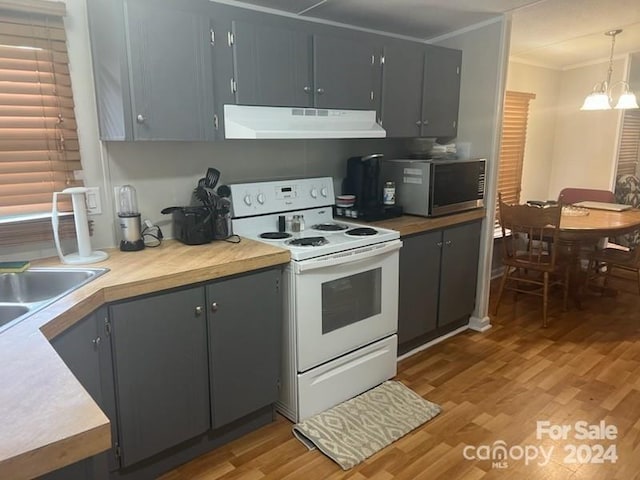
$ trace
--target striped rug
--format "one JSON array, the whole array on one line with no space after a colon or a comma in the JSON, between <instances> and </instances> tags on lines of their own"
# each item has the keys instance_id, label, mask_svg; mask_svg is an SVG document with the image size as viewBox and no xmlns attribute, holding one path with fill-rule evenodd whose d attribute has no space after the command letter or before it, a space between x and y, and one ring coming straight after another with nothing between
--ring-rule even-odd
<instances>
[{"instance_id":1,"label":"striped rug","mask_svg":"<svg viewBox=\"0 0 640 480\"><path fill-rule=\"evenodd\" d=\"M295 425L293 429L293 434L310 449L317 448L338 464L346 471L437 415L441 412L441 407L426 400L398 381L387 381L379 386Z\"/></svg>"}]
</instances>

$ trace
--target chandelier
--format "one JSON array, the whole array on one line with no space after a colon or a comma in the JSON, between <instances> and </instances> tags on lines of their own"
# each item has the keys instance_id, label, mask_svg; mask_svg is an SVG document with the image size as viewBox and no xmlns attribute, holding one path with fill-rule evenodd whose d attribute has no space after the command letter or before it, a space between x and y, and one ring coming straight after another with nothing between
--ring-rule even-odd
<instances>
[{"instance_id":1,"label":"chandelier","mask_svg":"<svg viewBox=\"0 0 640 480\"><path fill-rule=\"evenodd\" d=\"M630 90L629 84L625 81L618 81L611 85L611 78L613 71L613 57L615 41L615 37L623 31L620 29L606 31L604 34L611 37L611 48L608 71L606 80L602 82L596 83L591 94L586 97L580 110L607 110L611 109L613 104L612 93L613 87L622 86L622 91L614 108L617 109L635 109L639 108L635 95Z\"/></svg>"}]
</instances>

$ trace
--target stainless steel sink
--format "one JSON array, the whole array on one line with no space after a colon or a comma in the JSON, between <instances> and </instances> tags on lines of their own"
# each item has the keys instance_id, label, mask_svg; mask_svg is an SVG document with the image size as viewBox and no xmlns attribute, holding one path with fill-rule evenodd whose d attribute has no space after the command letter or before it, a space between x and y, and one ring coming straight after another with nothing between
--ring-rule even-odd
<instances>
[{"instance_id":1,"label":"stainless steel sink","mask_svg":"<svg viewBox=\"0 0 640 480\"><path fill-rule=\"evenodd\" d=\"M108 271L108 269L62 268L33 268L21 273L0 273L0 332L7 329L58 299L66 295Z\"/></svg>"}]
</instances>

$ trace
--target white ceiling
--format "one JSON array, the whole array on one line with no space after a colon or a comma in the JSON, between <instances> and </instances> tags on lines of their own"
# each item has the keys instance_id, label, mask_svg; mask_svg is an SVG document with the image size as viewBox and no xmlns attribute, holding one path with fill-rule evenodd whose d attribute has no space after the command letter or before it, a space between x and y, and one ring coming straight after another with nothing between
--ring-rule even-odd
<instances>
[{"instance_id":1,"label":"white ceiling","mask_svg":"<svg viewBox=\"0 0 640 480\"><path fill-rule=\"evenodd\" d=\"M609 57L610 39L604 36L603 32L616 28L625 30L616 39L615 56L640 50L640 0L242 0L247 3L300 15L428 40L490 19L502 13L512 14L511 59L557 68L564 68Z\"/></svg>"}]
</instances>

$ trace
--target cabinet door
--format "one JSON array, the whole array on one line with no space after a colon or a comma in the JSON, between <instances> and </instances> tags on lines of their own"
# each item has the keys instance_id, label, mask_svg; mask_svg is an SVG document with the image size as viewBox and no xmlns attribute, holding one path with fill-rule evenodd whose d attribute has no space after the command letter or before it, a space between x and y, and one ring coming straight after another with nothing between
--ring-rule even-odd
<instances>
[{"instance_id":1,"label":"cabinet door","mask_svg":"<svg viewBox=\"0 0 640 480\"><path fill-rule=\"evenodd\" d=\"M210 425L209 408L207 336L203 288L192 288L143 298L110 306L110 315L112 326L112 345L117 393L119 443L121 448L123 466L128 466L205 432Z\"/></svg>"},{"instance_id":2,"label":"cabinet door","mask_svg":"<svg viewBox=\"0 0 640 480\"><path fill-rule=\"evenodd\" d=\"M429 46L426 55L423 96L423 125L422 136L445 137L455 137L457 133L457 124L459 104L461 56L462 58L462 51L439 47Z\"/></svg>"},{"instance_id":3,"label":"cabinet door","mask_svg":"<svg viewBox=\"0 0 640 480\"><path fill-rule=\"evenodd\" d=\"M398 326L398 344L402 344L436 329L437 321L439 275L440 277L441 230L409 237L403 238L403 245L400 251L400 264Z\"/></svg>"},{"instance_id":4,"label":"cabinet door","mask_svg":"<svg viewBox=\"0 0 640 480\"><path fill-rule=\"evenodd\" d=\"M238 21L233 21L234 37L234 60L236 87L236 99L238 104L277 106L311 106L313 100L310 56L311 52L311 35L283 28L256 25Z\"/></svg>"},{"instance_id":5,"label":"cabinet door","mask_svg":"<svg viewBox=\"0 0 640 480\"><path fill-rule=\"evenodd\" d=\"M64 362L93 399L111 420L112 438L116 438L116 419L114 407L115 397L111 353L109 339L106 332L107 308L103 307L79 322L52 340L51 344ZM108 478L108 470L115 470L118 466L113 449L81 461L45 476L47 480L68 478L81 479L97 479Z\"/></svg>"},{"instance_id":6,"label":"cabinet door","mask_svg":"<svg viewBox=\"0 0 640 480\"><path fill-rule=\"evenodd\" d=\"M282 319L282 302L280 288L281 271L276 269L238 277L210 284L206 287L209 310L209 336L211 357L211 411L213 427L217 428L276 401L278 396Z\"/></svg>"},{"instance_id":7,"label":"cabinet door","mask_svg":"<svg viewBox=\"0 0 640 480\"><path fill-rule=\"evenodd\" d=\"M438 320L438 326L442 326L469 316L473 311L475 307L476 288L479 256L481 221L445 229L443 237L440 294L440 302Z\"/></svg>"},{"instance_id":8,"label":"cabinet door","mask_svg":"<svg viewBox=\"0 0 640 480\"><path fill-rule=\"evenodd\" d=\"M383 126L387 133L387 137L416 137L420 135L421 129L422 111L421 104L425 51L425 47L408 43L402 46L385 46L384 55L382 94L382 114Z\"/></svg>"},{"instance_id":9,"label":"cabinet door","mask_svg":"<svg viewBox=\"0 0 640 480\"><path fill-rule=\"evenodd\" d=\"M125 0L125 27L127 34L134 140L206 140L214 137L214 113L211 62L209 20L202 12L189 10L189 2L156 1L152 4L146 0Z\"/></svg>"},{"instance_id":10,"label":"cabinet door","mask_svg":"<svg viewBox=\"0 0 640 480\"><path fill-rule=\"evenodd\" d=\"M319 108L352 109L365 110L376 110L378 95L374 92L375 76L380 71L375 58L380 52L376 51L376 47L365 41L355 41L334 36L322 35L314 35L314 71L315 105Z\"/></svg>"}]
</instances>

